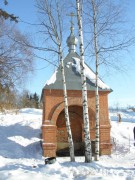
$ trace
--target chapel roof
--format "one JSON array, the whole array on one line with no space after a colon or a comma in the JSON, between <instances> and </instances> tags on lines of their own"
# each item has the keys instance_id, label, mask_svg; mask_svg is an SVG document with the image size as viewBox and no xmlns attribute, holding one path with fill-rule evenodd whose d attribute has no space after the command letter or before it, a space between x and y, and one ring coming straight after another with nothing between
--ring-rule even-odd
<instances>
[{"instance_id":1,"label":"chapel roof","mask_svg":"<svg viewBox=\"0 0 135 180\"><path fill-rule=\"evenodd\" d=\"M74 30L73 23L71 20L70 34L68 38L67 39L67 45L69 48L69 52L65 58L63 62L64 64L65 75L66 83L67 90L82 90L81 80L80 63L80 58L78 54L76 52L77 39L74 34ZM60 69L60 65L51 77L46 83L44 87L44 89L63 89L62 78L61 70ZM95 83L96 81L96 76L95 74L90 67L86 64L84 65L86 78L87 85L87 89L93 91L96 89ZM112 91L110 87L108 86L99 78L98 80L99 86L99 91Z\"/></svg>"},{"instance_id":2,"label":"chapel roof","mask_svg":"<svg viewBox=\"0 0 135 180\"><path fill-rule=\"evenodd\" d=\"M80 59L79 55L75 52L69 52L65 59L64 60L64 65L66 84L67 90L82 90L81 80L80 67ZM60 65L56 71L55 71L51 77L46 83L44 87L44 89L63 89L62 78L60 67ZM96 78L95 74L90 67L86 64L85 65L85 72L87 85L87 89L93 91L96 89L95 82ZM112 91L110 87L108 86L99 78L99 91Z\"/></svg>"}]
</instances>

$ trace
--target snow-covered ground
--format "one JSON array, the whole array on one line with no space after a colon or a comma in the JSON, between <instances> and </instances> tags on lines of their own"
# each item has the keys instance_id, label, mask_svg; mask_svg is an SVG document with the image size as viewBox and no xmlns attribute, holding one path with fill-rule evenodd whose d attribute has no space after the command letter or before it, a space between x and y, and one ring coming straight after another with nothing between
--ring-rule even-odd
<instances>
[{"instance_id":1,"label":"snow-covered ground","mask_svg":"<svg viewBox=\"0 0 135 180\"><path fill-rule=\"evenodd\" d=\"M135 147L133 144L133 128L135 125L135 112L129 111L114 112L110 112L111 124L112 125L111 134L113 144L113 150L112 155L108 156L101 156L98 162L93 161L92 163L84 163L84 157L76 157L76 162L72 163L68 157L61 158L57 158L57 161L53 164L49 165L45 165L44 161L44 157L42 157L42 149L40 143L41 130L42 116L42 111L34 109L23 109L18 112L7 111L6 114L0 112L0 180L27 180L31 179L50 180L54 179L57 180L74 179L79 180L86 179L84 180L95 179L107 179L109 180L114 178L119 180L124 179L131 180L135 179ZM118 124L118 113L120 113L122 118L122 122Z\"/></svg>"}]
</instances>

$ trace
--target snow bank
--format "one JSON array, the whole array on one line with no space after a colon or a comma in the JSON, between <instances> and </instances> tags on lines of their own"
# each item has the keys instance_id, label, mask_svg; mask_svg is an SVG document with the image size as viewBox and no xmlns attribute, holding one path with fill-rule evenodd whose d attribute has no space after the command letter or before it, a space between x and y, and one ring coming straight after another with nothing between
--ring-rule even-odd
<instances>
[{"instance_id":1,"label":"snow bank","mask_svg":"<svg viewBox=\"0 0 135 180\"><path fill-rule=\"evenodd\" d=\"M42 113L41 109L29 108L24 108L22 109L18 112L23 113L36 115L42 115Z\"/></svg>"},{"instance_id":2,"label":"snow bank","mask_svg":"<svg viewBox=\"0 0 135 180\"><path fill-rule=\"evenodd\" d=\"M76 157L76 162L71 163L69 157L64 157L58 158L55 164L49 165L45 165L44 161L44 157L42 157L42 150L40 142L41 127L42 121L42 110L30 109L23 109L17 114L0 114L0 143L1 141L0 150L0 179L5 180L16 180L14 179L23 180L28 180L32 178L34 180L40 179L51 180L53 179L58 180L70 180L74 179L79 180L99 179L104 180L117 179L115 180L135 179L135 148L133 144L133 128L135 125L135 121L133 121L135 115L129 112L128 117L126 112L123 112L123 118L127 116L127 121L119 123L116 121L117 117L117 112L110 113L110 117L112 118L111 126L112 124L111 135L114 141L113 144L113 151L111 156L101 156L100 161L96 162L88 163L84 163L84 157Z\"/></svg>"}]
</instances>

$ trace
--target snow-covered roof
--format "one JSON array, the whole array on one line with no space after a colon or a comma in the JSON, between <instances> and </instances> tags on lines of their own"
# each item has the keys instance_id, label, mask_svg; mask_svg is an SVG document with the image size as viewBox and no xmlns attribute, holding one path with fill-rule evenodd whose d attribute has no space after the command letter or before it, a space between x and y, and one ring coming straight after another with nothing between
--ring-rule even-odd
<instances>
[{"instance_id":1,"label":"snow-covered roof","mask_svg":"<svg viewBox=\"0 0 135 180\"><path fill-rule=\"evenodd\" d=\"M96 84L96 76L94 72L85 64L84 65L84 71L86 78L87 78L94 84ZM80 74L81 74L80 59L75 57L73 57L73 58L75 62L76 63L72 63L72 67L73 65L75 67L77 72ZM110 87L104 83L101 79L98 78L98 86L102 89L110 89Z\"/></svg>"},{"instance_id":2,"label":"snow-covered roof","mask_svg":"<svg viewBox=\"0 0 135 180\"><path fill-rule=\"evenodd\" d=\"M78 54L75 52L70 52L64 60L65 74L67 89L68 90L81 90L82 87L81 82L80 62L80 58ZM44 88L47 89L63 89L62 81L62 77L60 67L53 73L53 74L51 77L46 83ZM87 89L90 90L95 90L95 86L96 78L95 74L86 64L84 65L86 78L87 85ZM99 91L111 91L111 88L108 86L99 78L98 80L99 84Z\"/></svg>"},{"instance_id":3,"label":"snow-covered roof","mask_svg":"<svg viewBox=\"0 0 135 180\"><path fill-rule=\"evenodd\" d=\"M46 81L46 85L49 85L55 83L56 79L56 77L57 71L55 71L49 80Z\"/></svg>"}]
</instances>

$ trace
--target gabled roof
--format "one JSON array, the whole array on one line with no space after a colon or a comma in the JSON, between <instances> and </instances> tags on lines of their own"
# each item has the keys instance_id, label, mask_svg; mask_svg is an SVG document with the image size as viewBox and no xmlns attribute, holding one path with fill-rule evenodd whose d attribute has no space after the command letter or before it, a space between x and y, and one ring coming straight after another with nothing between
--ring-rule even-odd
<instances>
[{"instance_id":1,"label":"gabled roof","mask_svg":"<svg viewBox=\"0 0 135 180\"><path fill-rule=\"evenodd\" d=\"M65 74L67 90L81 90L82 88L81 82L80 67L80 59L79 55L75 52L69 52L65 59L64 60ZM54 72L54 73L51 77L46 83L44 87L44 89L63 89L62 78L60 67ZM87 89L92 91L95 90L95 79L96 77L94 72L85 64L85 72L87 83ZM99 91L112 91L110 87L108 86L99 78Z\"/></svg>"}]
</instances>

